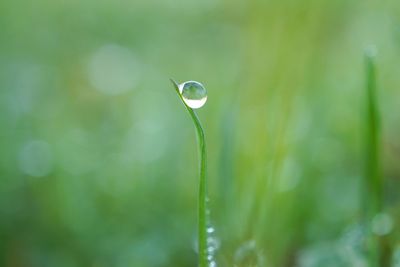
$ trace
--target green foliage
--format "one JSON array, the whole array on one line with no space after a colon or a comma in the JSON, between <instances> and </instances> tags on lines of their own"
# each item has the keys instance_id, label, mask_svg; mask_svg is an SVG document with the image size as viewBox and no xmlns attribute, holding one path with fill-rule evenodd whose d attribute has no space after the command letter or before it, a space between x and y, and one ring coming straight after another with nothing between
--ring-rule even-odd
<instances>
[{"instance_id":1,"label":"green foliage","mask_svg":"<svg viewBox=\"0 0 400 267\"><path fill-rule=\"evenodd\" d=\"M365 245L366 229L359 222L373 223L371 231L378 232L385 266L398 266L400 251L400 172L399 51L400 1L335 0L225 1L204 0L66 1L37 0L34 4L19 0L4 0L0 5L0 266L121 267L196 266L198 261L195 247L198 195L194 189L198 187L196 153L198 149L189 124L181 106L172 104L177 97L169 91L166 82L172 73L185 80L207 81L208 101L206 108L196 111L205 123L203 128L207 134L207 168L209 203L219 248L215 253L218 266L306 267L361 266L369 260ZM362 52L367 44L375 44L379 53L364 62ZM377 95L368 98L368 91ZM373 100L368 111L368 99Z\"/></svg>"}]
</instances>

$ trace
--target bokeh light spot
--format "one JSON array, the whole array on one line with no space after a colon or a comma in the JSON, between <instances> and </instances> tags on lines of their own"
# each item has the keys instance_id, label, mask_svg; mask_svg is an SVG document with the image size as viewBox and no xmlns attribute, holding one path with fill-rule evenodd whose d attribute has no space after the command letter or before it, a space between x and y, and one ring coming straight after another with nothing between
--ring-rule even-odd
<instances>
[{"instance_id":1,"label":"bokeh light spot","mask_svg":"<svg viewBox=\"0 0 400 267\"><path fill-rule=\"evenodd\" d=\"M89 80L92 86L101 92L108 95L117 95L128 91L134 88L138 81L139 73L139 68L136 60L132 53L129 49L113 44L107 44L96 50L89 62L88 67L88 72Z\"/></svg>"},{"instance_id":2,"label":"bokeh light spot","mask_svg":"<svg viewBox=\"0 0 400 267\"><path fill-rule=\"evenodd\" d=\"M33 140L28 142L24 145L20 151L18 160L19 162L19 167L22 172L28 175L35 177L42 177L47 175L51 172L53 163L53 158L50 146L47 142L40 140Z\"/></svg>"}]
</instances>

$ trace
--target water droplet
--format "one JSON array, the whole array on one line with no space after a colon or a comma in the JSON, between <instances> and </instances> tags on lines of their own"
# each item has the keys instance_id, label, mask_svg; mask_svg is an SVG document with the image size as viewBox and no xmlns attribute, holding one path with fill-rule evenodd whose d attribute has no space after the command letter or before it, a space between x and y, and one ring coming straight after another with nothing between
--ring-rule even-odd
<instances>
[{"instance_id":1,"label":"water droplet","mask_svg":"<svg viewBox=\"0 0 400 267\"><path fill-rule=\"evenodd\" d=\"M212 257L212 255L214 255L216 251L216 248L212 246L210 246L207 248L207 252L210 257Z\"/></svg>"},{"instance_id":2,"label":"water droplet","mask_svg":"<svg viewBox=\"0 0 400 267\"><path fill-rule=\"evenodd\" d=\"M190 107L190 108L197 109L201 107L206 103L207 99L207 92L205 88L201 83L194 81L186 81L188 82L181 83L179 86L179 90L181 94L186 105Z\"/></svg>"},{"instance_id":3,"label":"water droplet","mask_svg":"<svg viewBox=\"0 0 400 267\"><path fill-rule=\"evenodd\" d=\"M207 233L211 234L214 233L215 229L211 226L207 228Z\"/></svg>"},{"instance_id":4,"label":"water droplet","mask_svg":"<svg viewBox=\"0 0 400 267\"><path fill-rule=\"evenodd\" d=\"M220 244L219 240L217 238L213 237L208 237L207 240L207 244L208 248L214 248L212 249L217 250L219 248Z\"/></svg>"}]
</instances>

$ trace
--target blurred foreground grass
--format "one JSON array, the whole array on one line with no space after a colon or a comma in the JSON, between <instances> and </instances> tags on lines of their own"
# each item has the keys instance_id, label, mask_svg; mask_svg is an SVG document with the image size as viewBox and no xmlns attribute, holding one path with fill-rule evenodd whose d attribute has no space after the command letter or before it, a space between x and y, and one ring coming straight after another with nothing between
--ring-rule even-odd
<instances>
[{"instance_id":1,"label":"blurred foreground grass","mask_svg":"<svg viewBox=\"0 0 400 267\"><path fill-rule=\"evenodd\" d=\"M197 182L196 147L190 122L170 86L169 79L202 81L208 91L208 103L199 112L207 134L211 213L220 245L217 255L218 266L366 266L365 230L359 225L363 212L362 184L364 180L365 83L364 48L372 44L376 46L377 92L381 116L380 158L384 187L382 213L371 222L375 233L382 236L385 254L391 266L400 267L400 138L400 79L398 63L400 59L400 3L396 1L344 1L295 0L275 1L154 1L6 1L0 3L0 266L14 267L135 266L196 266L197 258L195 251Z\"/></svg>"}]
</instances>

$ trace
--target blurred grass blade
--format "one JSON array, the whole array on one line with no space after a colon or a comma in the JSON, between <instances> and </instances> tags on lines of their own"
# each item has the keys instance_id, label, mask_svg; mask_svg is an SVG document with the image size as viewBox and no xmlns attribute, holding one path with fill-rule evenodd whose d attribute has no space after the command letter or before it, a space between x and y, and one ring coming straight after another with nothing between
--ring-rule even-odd
<instances>
[{"instance_id":1,"label":"blurred grass blade","mask_svg":"<svg viewBox=\"0 0 400 267\"><path fill-rule=\"evenodd\" d=\"M366 177L368 186L368 190L373 199L371 202L370 212L375 213L382 211L383 185L382 177L380 173L379 154L380 149L379 138L380 135L379 118L376 93L376 69L374 61L374 56L367 52L365 58L366 63L367 85L366 83L367 91L366 126L367 128L365 132L366 136Z\"/></svg>"},{"instance_id":2,"label":"blurred grass blade","mask_svg":"<svg viewBox=\"0 0 400 267\"><path fill-rule=\"evenodd\" d=\"M383 180L380 171L380 165L379 161L380 157L380 144L379 139L380 135L379 118L376 91L376 68L373 53L365 53L366 75L366 108L365 115L366 125L365 136L366 156L365 165L366 193L365 191L363 202L370 204L366 207L366 216L367 224L369 228L373 218L383 210ZM375 267L380 266L381 258L381 249L379 237L375 236L373 232L369 229L369 248L370 266Z\"/></svg>"}]
</instances>

